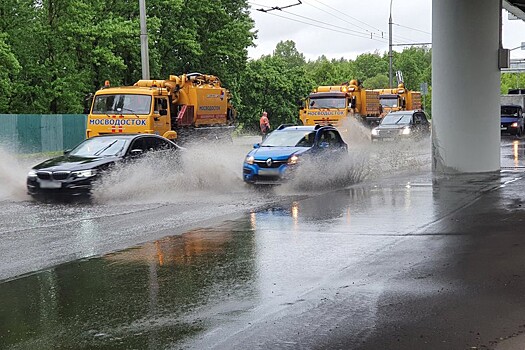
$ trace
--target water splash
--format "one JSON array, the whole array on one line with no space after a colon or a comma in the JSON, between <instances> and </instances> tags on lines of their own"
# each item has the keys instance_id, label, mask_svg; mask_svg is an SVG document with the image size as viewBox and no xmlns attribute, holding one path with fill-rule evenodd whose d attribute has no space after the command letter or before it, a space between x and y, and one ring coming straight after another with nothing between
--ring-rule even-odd
<instances>
[{"instance_id":1,"label":"water splash","mask_svg":"<svg viewBox=\"0 0 525 350\"><path fill-rule=\"evenodd\" d=\"M26 182L27 174L33 164L34 163L39 162L33 158L21 158L7 148L0 147L0 157L2 160L0 163L0 201L8 200L13 201L22 201L30 199L26 192Z\"/></svg>"},{"instance_id":2,"label":"water splash","mask_svg":"<svg viewBox=\"0 0 525 350\"><path fill-rule=\"evenodd\" d=\"M101 202L121 201L146 202L176 202L195 198L195 200L204 200L209 196L233 193L246 190L242 181L242 162L249 146L245 145L236 145L230 142L193 145L180 152L162 152L151 154L132 162L119 164L98 183L94 187L93 196L96 201Z\"/></svg>"}]
</instances>

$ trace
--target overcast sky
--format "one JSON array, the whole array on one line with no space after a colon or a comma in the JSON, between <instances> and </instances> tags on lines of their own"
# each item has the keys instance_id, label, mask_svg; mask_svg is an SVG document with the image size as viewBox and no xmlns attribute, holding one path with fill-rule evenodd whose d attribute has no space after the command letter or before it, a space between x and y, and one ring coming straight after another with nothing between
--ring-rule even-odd
<instances>
[{"instance_id":1,"label":"overcast sky","mask_svg":"<svg viewBox=\"0 0 525 350\"><path fill-rule=\"evenodd\" d=\"M277 43L283 40L293 40L299 52L303 53L307 59L315 59L323 54L329 58L343 58L352 59L361 53L373 52L377 50L381 53L388 51L388 23L390 7L390 0L371 0L361 1L335 0L302 0L302 4L277 11L261 12L256 9L268 9L275 6L282 7L299 2L296 0L248 0L252 9L251 14L258 32L257 47L249 49L249 57L255 58L272 53ZM393 38L394 44L415 43L431 43L431 10L432 0L392 0ZM510 49L520 46L521 42L525 42L525 22L518 20L509 21L507 11L503 13L503 46ZM511 58L525 58L525 50L517 50L511 51ZM402 51L402 47L395 46L394 50Z\"/></svg>"}]
</instances>

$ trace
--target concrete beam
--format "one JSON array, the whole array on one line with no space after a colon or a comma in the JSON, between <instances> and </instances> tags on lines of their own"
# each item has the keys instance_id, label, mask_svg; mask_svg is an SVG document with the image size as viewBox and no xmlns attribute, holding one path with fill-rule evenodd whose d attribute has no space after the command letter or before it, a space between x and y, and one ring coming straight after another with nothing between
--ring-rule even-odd
<instances>
[{"instance_id":1,"label":"concrete beam","mask_svg":"<svg viewBox=\"0 0 525 350\"><path fill-rule=\"evenodd\" d=\"M433 94L432 107L432 132L433 172L449 174L495 172L500 170L500 71L498 67L499 34L501 10L498 1L490 0L433 0L432 7L433 24L432 77Z\"/></svg>"}]
</instances>

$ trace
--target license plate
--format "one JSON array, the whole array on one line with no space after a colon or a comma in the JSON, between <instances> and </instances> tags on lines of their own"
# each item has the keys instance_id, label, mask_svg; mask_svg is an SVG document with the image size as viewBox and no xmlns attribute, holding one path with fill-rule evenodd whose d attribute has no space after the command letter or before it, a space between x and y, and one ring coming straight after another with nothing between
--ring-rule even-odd
<instances>
[{"instance_id":1,"label":"license plate","mask_svg":"<svg viewBox=\"0 0 525 350\"><path fill-rule=\"evenodd\" d=\"M501 127L501 130L507 130L507 127Z\"/></svg>"},{"instance_id":2,"label":"license plate","mask_svg":"<svg viewBox=\"0 0 525 350\"><path fill-rule=\"evenodd\" d=\"M42 181L41 179L40 184L40 188L53 189L57 189L62 187L62 185L60 182L52 181Z\"/></svg>"},{"instance_id":3,"label":"license plate","mask_svg":"<svg viewBox=\"0 0 525 350\"><path fill-rule=\"evenodd\" d=\"M267 169L261 168L263 169L259 169L258 174L260 175L277 176L279 175L279 170L278 168L272 169Z\"/></svg>"}]
</instances>

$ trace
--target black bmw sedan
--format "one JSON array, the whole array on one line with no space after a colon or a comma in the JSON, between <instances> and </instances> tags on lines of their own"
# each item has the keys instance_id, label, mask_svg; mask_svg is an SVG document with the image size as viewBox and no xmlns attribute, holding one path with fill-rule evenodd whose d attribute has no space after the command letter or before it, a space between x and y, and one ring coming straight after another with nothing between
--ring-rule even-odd
<instances>
[{"instance_id":1,"label":"black bmw sedan","mask_svg":"<svg viewBox=\"0 0 525 350\"><path fill-rule=\"evenodd\" d=\"M89 195L94 181L105 171L117 162L134 159L147 152L165 150L177 150L182 149L173 142L163 137L150 134L123 134L117 135L113 134L90 138L77 145L74 149L65 151L64 155L47 160L33 167L27 175L27 188L28 194L34 197L42 195L65 195L70 196Z\"/></svg>"}]
</instances>

